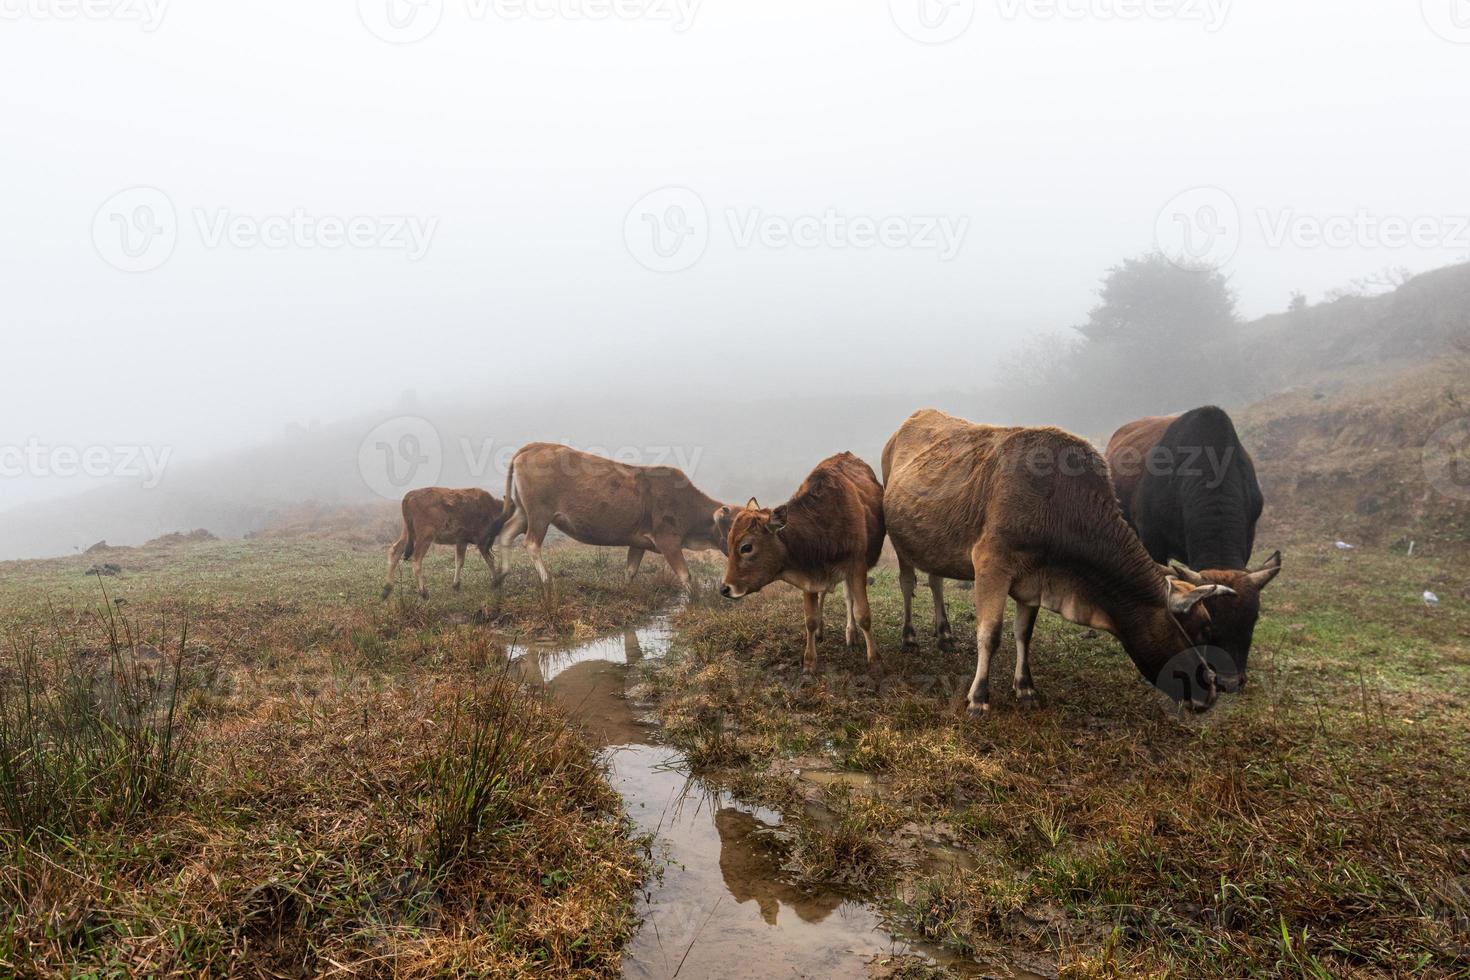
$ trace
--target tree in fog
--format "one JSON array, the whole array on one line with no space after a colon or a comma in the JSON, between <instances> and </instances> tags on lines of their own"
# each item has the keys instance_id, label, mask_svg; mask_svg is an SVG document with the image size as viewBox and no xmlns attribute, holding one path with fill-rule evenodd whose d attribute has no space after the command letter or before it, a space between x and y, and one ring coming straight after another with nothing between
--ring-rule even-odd
<instances>
[{"instance_id":1,"label":"tree in fog","mask_svg":"<svg viewBox=\"0 0 1470 980\"><path fill-rule=\"evenodd\" d=\"M1077 329L1085 341L1079 353L1093 379L1101 386L1105 402L1126 413L1155 414L1176 411L1218 398L1232 386L1233 342L1239 324L1235 296L1225 275L1210 267L1181 267L1157 252L1129 259L1107 271L1099 291L1100 302Z\"/></svg>"}]
</instances>

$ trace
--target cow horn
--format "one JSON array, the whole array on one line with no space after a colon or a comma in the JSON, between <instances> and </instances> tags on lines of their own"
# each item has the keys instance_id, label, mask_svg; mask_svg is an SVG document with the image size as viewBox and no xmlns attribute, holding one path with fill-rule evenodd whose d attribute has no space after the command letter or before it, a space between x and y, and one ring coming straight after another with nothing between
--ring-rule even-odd
<instances>
[{"instance_id":1,"label":"cow horn","mask_svg":"<svg viewBox=\"0 0 1470 980\"><path fill-rule=\"evenodd\" d=\"M1258 568L1248 573L1247 578L1253 588L1259 591L1271 582L1280 572L1282 568L1281 554L1278 550L1264 563Z\"/></svg>"},{"instance_id":2,"label":"cow horn","mask_svg":"<svg viewBox=\"0 0 1470 980\"><path fill-rule=\"evenodd\" d=\"M1252 573L1273 569L1279 570L1282 565L1282 557L1281 553L1278 549L1264 562L1256 568L1251 570Z\"/></svg>"},{"instance_id":3,"label":"cow horn","mask_svg":"<svg viewBox=\"0 0 1470 980\"><path fill-rule=\"evenodd\" d=\"M758 501L755 497L751 497L746 504L746 509L753 510L759 510L760 508Z\"/></svg>"},{"instance_id":4,"label":"cow horn","mask_svg":"<svg viewBox=\"0 0 1470 980\"><path fill-rule=\"evenodd\" d=\"M1174 561L1169 564L1178 578L1191 584L1202 586L1206 584L1206 580L1197 572L1188 566L1180 562Z\"/></svg>"},{"instance_id":5,"label":"cow horn","mask_svg":"<svg viewBox=\"0 0 1470 980\"><path fill-rule=\"evenodd\" d=\"M1204 600L1212 597L1237 594L1234 590L1226 586L1213 584L1198 587L1186 593L1171 593L1169 600L1170 611L1177 615L1187 614L1196 605Z\"/></svg>"}]
</instances>

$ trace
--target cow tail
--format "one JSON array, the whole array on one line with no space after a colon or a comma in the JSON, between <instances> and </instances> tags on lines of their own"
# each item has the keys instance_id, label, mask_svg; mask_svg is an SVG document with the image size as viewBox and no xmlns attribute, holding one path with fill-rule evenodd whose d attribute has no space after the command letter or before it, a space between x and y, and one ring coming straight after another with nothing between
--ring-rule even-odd
<instances>
[{"instance_id":1,"label":"cow tail","mask_svg":"<svg viewBox=\"0 0 1470 980\"><path fill-rule=\"evenodd\" d=\"M502 512L499 517L492 521L489 528L482 541L482 547L489 548L494 542L515 511L514 487L515 459L513 456L508 466Z\"/></svg>"}]
</instances>

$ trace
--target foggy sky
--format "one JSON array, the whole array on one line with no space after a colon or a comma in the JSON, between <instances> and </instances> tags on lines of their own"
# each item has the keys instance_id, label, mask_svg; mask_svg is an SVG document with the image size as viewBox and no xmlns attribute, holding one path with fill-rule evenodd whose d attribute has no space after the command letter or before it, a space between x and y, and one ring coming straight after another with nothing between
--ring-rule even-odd
<instances>
[{"instance_id":1,"label":"foggy sky","mask_svg":"<svg viewBox=\"0 0 1470 980\"><path fill-rule=\"evenodd\" d=\"M1454 0L1289 3L1156 0L1176 16L1126 19L1112 0L1043 2L980 1L967 30L945 43L921 43L901 30L906 0L707 0L683 26L656 16L690 11L691 0L658 2L649 18L590 20L573 0L528 1L551 17L518 16L516 6L445 0L438 28L416 43L388 44L369 29L375 2L102 0L117 16L65 18L67 0L0 0L0 312L7 368L0 386L0 445L168 447L177 461L204 458L275 437L288 425L391 406L406 388L495 403L643 390L734 401L784 392L919 391L982 386L1022 335L1081 323L1107 267L1155 247L1160 209L1190 188L1221 188L1241 210L1240 244L1227 266L1247 317L1283 309L1294 289L1312 297L1389 265L1424 270L1466 257L1453 219L1470 213L1464 181L1470 138L1464 119L1470 34L1445 18ZM667 186L692 190L707 211L707 246L689 269L659 272L641 265L624 232L636 203ZM107 201L138 186L161 190L175 211L173 252L157 268L127 273L107 262ZM318 221L367 217L380 232L405 218L430 231L422 254L288 237L278 246L231 242L221 229L243 215L247 229L293 213ZM894 218L964 229L952 258L930 247L852 246L853 224ZM1261 212L1276 221L1354 219L1346 246L1272 245ZM86 481L33 474L0 477L0 507L80 490ZM1444 234L1428 247L1385 247L1362 222L1427 219ZM818 235L810 248L741 237L770 216ZM826 237L834 215L849 247Z\"/></svg>"}]
</instances>

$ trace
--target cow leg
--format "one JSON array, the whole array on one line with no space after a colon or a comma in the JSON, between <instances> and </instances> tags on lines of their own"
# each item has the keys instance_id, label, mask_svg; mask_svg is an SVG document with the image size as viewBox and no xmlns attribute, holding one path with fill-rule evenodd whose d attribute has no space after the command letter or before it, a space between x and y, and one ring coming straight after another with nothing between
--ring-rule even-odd
<instances>
[{"instance_id":1,"label":"cow leg","mask_svg":"<svg viewBox=\"0 0 1470 980\"><path fill-rule=\"evenodd\" d=\"M494 551L496 562L493 584L497 589L508 575L511 567L511 559L510 554L516 538L526 533L529 525L527 512L523 506L518 506L497 537L494 546Z\"/></svg>"},{"instance_id":2,"label":"cow leg","mask_svg":"<svg viewBox=\"0 0 1470 980\"><path fill-rule=\"evenodd\" d=\"M403 557L408 544L408 535L406 529L401 538L390 547L386 579L381 594L381 599L386 600L390 596L394 586L397 568Z\"/></svg>"},{"instance_id":3,"label":"cow leg","mask_svg":"<svg viewBox=\"0 0 1470 980\"><path fill-rule=\"evenodd\" d=\"M433 544L433 533L427 530L416 538L414 552L410 557L420 597L427 600L428 594L423 573L423 563Z\"/></svg>"},{"instance_id":4,"label":"cow leg","mask_svg":"<svg viewBox=\"0 0 1470 980\"><path fill-rule=\"evenodd\" d=\"M995 567L994 562L977 546L974 554L975 578L974 582L977 629L977 670L968 694L967 705L971 716L985 715L990 710L989 689L989 666L991 658L1000 643L1011 578L1007 571Z\"/></svg>"},{"instance_id":5,"label":"cow leg","mask_svg":"<svg viewBox=\"0 0 1470 980\"><path fill-rule=\"evenodd\" d=\"M456 545L455 564L454 574L452 586L453 590L458 591L461 589L463 568L467 553L467 543L460 542Z\"/></svg>"},{"instance_id":6,"label":"cow leg","mask_svg":"<svg viewBox=\"0 0 1470 980\"><path fill-rule=\"evenodd\" d=\"M821 621L821 593L817 592L803 591L806 641L803 662L803 674L810 677L817 675L818 659L816 637Z\"/></svg>"},{"instance_id":7,"label":"cow leg","mask_svg":"<svg viewBox=\"0 0 1470 980\"><path fill-rule=\"evenodd\" d=\"M852 649L856 642L858 629L856 620L854 592L850 585L844 585L844 594L846 613L845 642L848 649Z\"/></svg>"},{"instance_id":8,"label":"cow leg","mask_svg":"<svg viewBox=\"0 0 1470 980\"><path fill-rule=\"evenodd\" d=\"M939 649L947 650L952 648L954 644L953 637L944 602L944 580L942 576L930 574L929 579L929 585L933 599L934 611L934 632Z\"/></svg>"},{"instance_id":9,"label":"cow leg","mask_svg":"<svg viewBox=\"0 0 1470 980\"><path fill-rule=\"evenodd\" d=\"M642 561L645 554L645 549L635 546L630 546L627 555L627 577L630 582L635 578L638 573Z\"/></svg>"},{"instance_id":10,"label":"cow leg","mask_svg":"<svg viewBox=\"0 0 1470 980\"><path fill-rule=\"evenodd\" d=\"M478 544L477 548L491 573L493 578L495 571L495 567L491 549L488 545Z\"/></svg>"},{"instance_id":11,"label":"cow leg","mask_svg":"<svg viewBox=\"0 0 1470 980\"><path fill-rule=\"evenodd\" d=\"M877 673L882 672L882 664L876 645L872 630L871 614L867 591L867 569L863 568L856 571L849 576L846 587L849 598L849 615L855 618L857 628L861 631L866 647L866 657L870 672Z\"/></svg>"},{"instance_id":12,"label":"cow leg","mask_svg":"<svg viewBox=\"0 0 1470 980\"><path fill-rule=\"evenodd\" d=\"M691 574L684 558L681 542L667 539L657 542L660 554L678 577L686 593L693 599L694 595Z\"/></svg>"},{"instance_id":13,"label":"cow leg","mask_svg":"<svg viewBox=\"0 0 1470 980\"><path fill-rule=\"evenodd\" d=\"M542 557L542 546L547 527L529 529L525 536L525 547L531 557L541 582L544 595L549 603L552 596L552 589L549 572Z\"/></svg>"},{"instance_id":14,"label":"cow leg","mask_svg":"<svg viewBox=\"0 0 1470 980\"><path fill-rule=\"evenodd\" d=\"M900 558L899 563L899 582L903 599L903 617L902 644L905 649L913 649L918 647L917 636L912 624L912 607L914 591L916 586L916 576L914 567Z\"/></svg>"},{"instance_id":15,"label":"cow leg","mask_svg":"<svg viewBox=\"0 0 1470 980\"><path fill-rule=\"evenodd\" d=\"M1014 689L1019 703L1024 707L1034 706L1037 702L1037 696L1029 666L1030 645L1039 610L1039 607L1018 602L1015 625L1016 655L1014 682Z\"/></svg>"}]
</instances>

